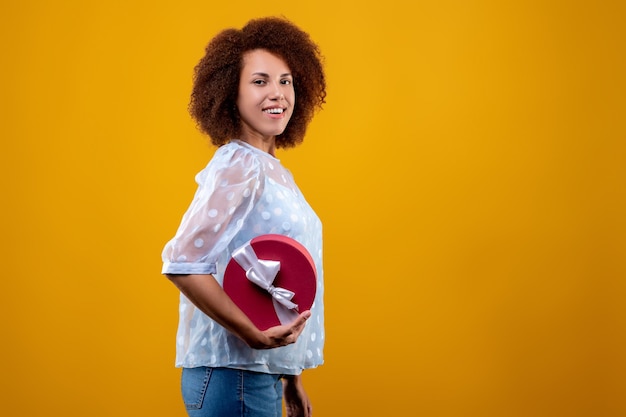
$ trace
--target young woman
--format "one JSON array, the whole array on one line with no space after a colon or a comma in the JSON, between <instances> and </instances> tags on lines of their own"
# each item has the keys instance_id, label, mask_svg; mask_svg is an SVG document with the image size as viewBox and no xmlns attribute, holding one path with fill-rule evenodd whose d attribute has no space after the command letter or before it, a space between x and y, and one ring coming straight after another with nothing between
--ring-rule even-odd
<instances>
[{"instance_id":1,"label":"young woman","mask_svg":"<svg viewBox=\"0 0 626 417\"><path fill-rule=\"evenodd\" d=\"M323 364L324 328L322 246L321 222L303 196L290 173L276 156L276 149L293 147L302 142L309 122L325 101L325 77L318 47L300 28L283 18L262 18L250 21L241 29L227 29L215 36L207 46L205 55L196 67L190 110L198 125L218 148L208 165L196 177L198 189L174 236L163 249L163 272L180 290L179 324L176 343L176 366L182 367L182 393L189 416L281 416L283 399L289 417L312 415L312 407L301 380L302 370ZM317 289L314 303L310 310L301 312L293 322L260 331L222 289L224 272L234 250L255 237L264 234L281 234L294 239L304 246L313 257L317 273Z\"/></svg>"}]
</instances>

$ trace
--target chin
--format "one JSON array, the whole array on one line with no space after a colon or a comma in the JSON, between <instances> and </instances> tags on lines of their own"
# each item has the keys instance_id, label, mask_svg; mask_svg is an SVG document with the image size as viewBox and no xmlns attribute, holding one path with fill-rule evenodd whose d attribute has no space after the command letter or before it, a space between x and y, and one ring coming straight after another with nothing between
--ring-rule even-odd
<instances>
[{"instance_id":1,"label":"chin","mask_svg":"<svg viewBox=\"0 0 626 417\"><path fill-rule=\"evenodd\" d=\"M284 133L286 129L282 129L278 130L271 134L274 136L278 136Z\"/></svg>"}]
</instances>

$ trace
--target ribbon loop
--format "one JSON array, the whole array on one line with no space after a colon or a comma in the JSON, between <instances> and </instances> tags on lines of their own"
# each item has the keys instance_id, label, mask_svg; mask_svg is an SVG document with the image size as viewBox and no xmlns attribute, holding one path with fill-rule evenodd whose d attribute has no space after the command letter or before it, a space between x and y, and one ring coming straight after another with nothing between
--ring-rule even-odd
<instances>
[{"instance_id":1,"label":"ribbon loop","mask_svg":"<svg viewBox=\"0 0 626 417\"><path fill-rule=\"evenodd\" d=\"M295 293L284 288L276 287L272 285L280 269L280 262L273 260L259 260L249 241L247 243L233 252L232 256L235 260L246 272L246 278L269 293L273 299L289 310L297 309L297 305L291 301Z\"/></svg>"}]
</instances>

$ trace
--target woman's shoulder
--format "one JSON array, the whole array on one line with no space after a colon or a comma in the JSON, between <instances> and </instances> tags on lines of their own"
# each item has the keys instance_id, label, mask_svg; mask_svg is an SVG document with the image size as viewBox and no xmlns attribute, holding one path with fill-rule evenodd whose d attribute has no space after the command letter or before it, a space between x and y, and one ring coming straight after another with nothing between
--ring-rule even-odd
<instances>
[{"instance_id":1,"label":"woman's shoulder","mask_svg":"<svg viewBox=\"0 0 626 417\"><path fill-rule=\"evenodd\" d=\"M220 163L232 165L237 165L247 167L251 167L255 166L260 167L270 167L272 168L280 164L280 160L266 152L251 145L246 142L238 140L231 140L230 142L218 148L214 154L213 160Z\"/></svg>"},{"instance_id":2,"label":"woman's shoulder","mask_svg":"<svg viewBox=\"0 0 626 417\"><path fill-rule=\"evenodd\" d=\"M215 151L213 159L228 159L226 160L241 158L245 158L251 160L261 160L263 156L263 152L260 150L242 141L236 140L231 140L231 141L221 146Z\"/></svg>"},{"instance_id":3,"label":"woman's shoulder","mask_svg":"<svg viewBox=\"0 0 626 417\"><path fill-rule=\"evenodd\" d=\"M236 165L242 163L252 163L256 159L254 154L244 146L236 142L232 141L219 147L215 152L208 165Z\"/></svg>"},{"instance_id":4,"label":"woman's shoulder","mask_svg":"<svg viewBox=\"0 0 626 417\"><path fill-rule=\"evenodd\" d=\"M220 177L226 175L230 177L234 176L242 178L258 177L264 170L264 162L262 156L252 147L240 141L232 141L221 146L215 151L213 156L206 166L197 176L197 182L204 182L205 178Z\"/></svg>"}]
</instances>

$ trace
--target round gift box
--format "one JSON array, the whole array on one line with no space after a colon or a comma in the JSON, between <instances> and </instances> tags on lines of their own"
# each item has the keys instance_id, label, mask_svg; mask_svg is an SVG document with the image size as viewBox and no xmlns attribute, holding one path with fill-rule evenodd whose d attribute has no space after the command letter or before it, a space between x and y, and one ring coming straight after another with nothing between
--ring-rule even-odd
<instances>
[{"instance_id":1,"label":"round gift box","mask_svg":"<svg viewBox=\"0 0 626 417\"><path fill-rule=\"evenodd\" d=\"M314 301L316 290L316 272L315 265L311 256L304 246L295 240L286 236L274 234L265 234L252 239L249 243L259 260L280 261L280 269L271 285L292 291L294 295L291 301L298 305L297 310L301 312L310 309ZM224 278L223 287L225 291L239 308L243 311L260 330L279 325L281 322L276 312L276 308L287 308L274 302L271 294L248 279L245 271L233 257L226 267Z\"/></svg>"}]
</instances>

